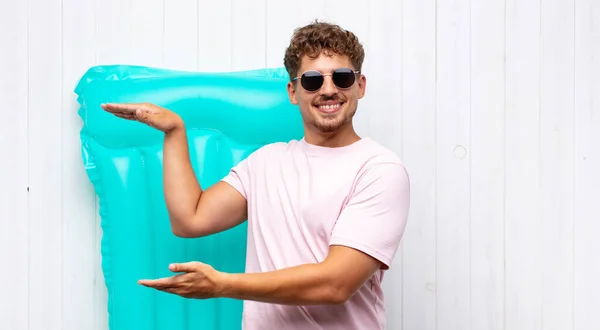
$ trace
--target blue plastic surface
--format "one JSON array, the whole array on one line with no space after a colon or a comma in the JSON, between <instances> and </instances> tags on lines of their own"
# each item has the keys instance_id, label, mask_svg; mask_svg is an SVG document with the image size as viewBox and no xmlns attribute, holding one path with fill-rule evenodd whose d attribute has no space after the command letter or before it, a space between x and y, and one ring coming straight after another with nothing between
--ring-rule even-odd
<instances>
[{"instance_id":1,"label":"blue plastic surface","mask_svg":"<svg viewBox=\"0 0 600 330\"><path fill-rule=\"evenodd\" d=\"M258 148L268 143L298 139L303 136L302 122L298 109L290 103L286 92L287 74L283 68L221 73L196 73L135 66L98 66L90 69L83 76L75 89L80 105L79 114L83 121L81 135L83 164L100 200L100 214L103 233L101 249L103 271L108 294L109 329L114 330L173 330L186 329L227 330L241 328L242 302L228 299L192 300L137 285L139 279L172 276L167 266L173 262L200 261L226 272L244 272L246 239L246 224L209 237L189 239L175 237L171 232L162 187L162 151L163 133L138 122L121 119L101 109L101 103L148 102L165 107L180 114L186 124L193 167L203 188L207 188L225 176L232 167Z\"/></svg>"}]
</instances>

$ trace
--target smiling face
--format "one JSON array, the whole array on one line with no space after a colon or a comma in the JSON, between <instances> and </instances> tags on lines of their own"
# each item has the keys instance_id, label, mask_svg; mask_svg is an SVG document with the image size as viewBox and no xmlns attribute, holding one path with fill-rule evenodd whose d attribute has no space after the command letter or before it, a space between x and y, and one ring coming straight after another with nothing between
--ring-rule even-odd
<instances>
[{"instance_id":1,"label":"smiling face","mask_svg":"<svg viewBox=\"0 0 600 330\"><path fill-rule=\"evenodd\" d=\"M355 71L350 59L346 56L323 52L320 56L313 58L303 55L296 75L300 77L304 72L314 70L325 75L321 88L315 91L311 91L304 89L299 79L288 83L288 91L291 103L298 105L304 122L306 133L326 134L328 135L337 133L347 128L352 130L352 119L357 110L358 102L365 94L366 78L361 74L354 74L355 81L349 88L339 88L334 82L331 75L336 69L346 68Z\"/></svg>"}]
</instances>

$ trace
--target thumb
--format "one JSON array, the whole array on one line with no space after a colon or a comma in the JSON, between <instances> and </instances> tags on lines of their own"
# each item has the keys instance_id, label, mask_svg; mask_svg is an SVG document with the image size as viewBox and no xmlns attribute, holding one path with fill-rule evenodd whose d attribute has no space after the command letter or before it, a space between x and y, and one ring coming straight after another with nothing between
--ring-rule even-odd
<instances>
[{"instance_id":1,"label":"thumb","mask_svg":"<svg viewBox=\"0 0 600 330\"><path fill-rule=\"evenodd\" d=\"M135 119L141 123L148 125L148 126L156 129L160 129L159 125L157 125L157 118L152 118L152 114L149 110L145 109L141 109L137 108L135 114Z\"/></svg>"},{"instance_id":2,"label":"thumb","mask_svg":"<svg viewBox=\"0 0 600 330\"><path fill-rule=\"evenodd\" d=\"M174 263L169 265L169 269L173 272L194 272L198 270L199 263L197 262L189 262L187 263Z\"/></svg>"},{"instance_id":3,"label":"thumb","mask_svg":"<svg viewBox=\"0 0 600 330\"><path fill-rule=\"evenodd\" d=\"M142 122L147 123L148 121L148 115L147 111L143 111L143 110L138 108L137 110L136 108L135 115L136 119Z\"/></svg>"}]
</instances>

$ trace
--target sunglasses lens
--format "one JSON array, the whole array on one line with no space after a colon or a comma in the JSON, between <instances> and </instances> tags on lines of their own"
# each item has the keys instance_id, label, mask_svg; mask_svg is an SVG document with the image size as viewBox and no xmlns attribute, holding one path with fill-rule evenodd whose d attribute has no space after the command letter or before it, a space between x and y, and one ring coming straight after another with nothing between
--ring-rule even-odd
<instances>
[{"instance_id":1,"label":"sunglasses lens","mask_svg":"<svg viewBox=\"0 0 600 330\"><path fill-rule=\"evenodd\" d=\"M355 73L350 69L339 69L335 71L334 72L332 76L333 81L337 87L342 88L348 88L350 87L354 84L355 80Z\"/></svg>"},{"instance_id":2,"label":"sunglasses lens","mask_svg":"<svg viewBox=\"0 0 600 330\"><path fill-rule=\"evenodd\" d=\"M324 82L324 77L320 72L316 71L307 71L302 75L301 80L301 84L305 90L313 92L319 90L322 86ZM336 69L332 75L332 79L335 85L339 88L343 88L343 89L351 87L354 83L356 78L355 76L355 72L348 68Z\"/></svg>"},{"instance_id":3,"label":"sunglasses lens","mask_svg":"<svg viewBox=\"0 0 600 330\"><path fill-rule=\"evenodd\" d=\"M303 74L301 78L301 83L304 89L308 91L315 91L319 89L322 86L324 79L320 72L314 71L308 71Z\"/></svg>"}]
</instances>

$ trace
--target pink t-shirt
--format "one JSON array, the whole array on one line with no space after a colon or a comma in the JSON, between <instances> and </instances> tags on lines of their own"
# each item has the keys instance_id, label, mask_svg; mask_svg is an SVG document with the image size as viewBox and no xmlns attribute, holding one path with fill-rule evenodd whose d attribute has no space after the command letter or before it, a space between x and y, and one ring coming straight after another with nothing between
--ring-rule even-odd
<instances>
[{"instance_id":1,"label":"pink t-shirt","mask_svg":"<svg viewBox=\"0 0 600 330\"><path fill-rule=\"evenodd\" d=\"M395 154L369 138L364 138L347 147L329 148L308 144L304 140L270 144L260 148L234 167L223 180L239 191L248 200L248 232L246 273L265 272L310 263L317 263L325 260L330 245L345 245L362 251L381 261L384 265L346 304L330 306L294 306L244 301L243 328L247 330L321 329L326 330L367 330L384 329L386 319L383 293L381 285L384 271L390 267L405 228L409 206L409 178L403 165Z\"/></svg>"}]
</instances>

